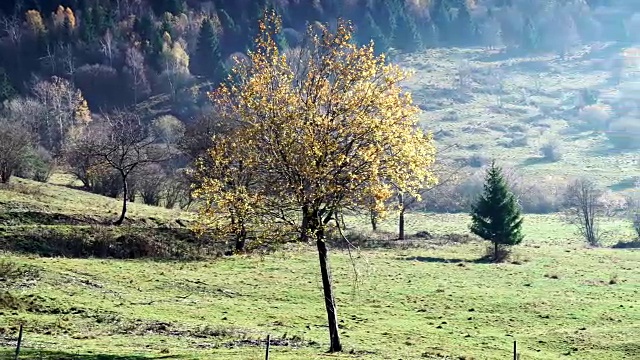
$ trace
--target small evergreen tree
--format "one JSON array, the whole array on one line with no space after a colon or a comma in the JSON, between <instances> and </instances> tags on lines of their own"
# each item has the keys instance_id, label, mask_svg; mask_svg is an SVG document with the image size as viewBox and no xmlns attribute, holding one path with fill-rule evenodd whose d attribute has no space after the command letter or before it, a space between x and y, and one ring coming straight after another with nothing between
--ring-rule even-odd
<instances>
[{"instance_id":1,"label":"small evergreen tree","mask_svg":"<svg viewBox=\"0 0 640 360\"><path fill-rule=\"evenodd\" d=\"M500 261L506 253L501 246L510 246L519 244L523 239L521 231L523 219L520 213L520 209L516 199L505 180L502 173L502 169L496 165L494 160L488 170L485 180L484 191L478 200L476 204L472 206L472 223L470 227L471 232L486 240L493 242L493 261Z\"/></svg>"}]
</instances>

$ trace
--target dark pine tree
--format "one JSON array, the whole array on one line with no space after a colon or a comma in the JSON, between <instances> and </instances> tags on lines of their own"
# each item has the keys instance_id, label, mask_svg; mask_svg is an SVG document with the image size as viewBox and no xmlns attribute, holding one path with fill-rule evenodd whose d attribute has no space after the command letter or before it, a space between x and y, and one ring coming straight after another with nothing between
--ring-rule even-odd
<instances>
[{"instance_id":1,"label":"dark pine tree","mask_svg":"<svg viewBox=\"0 0 640 360\"><path fill-rule=\"evenodd\" d=\"M80 17L81 21L79 29L80 35L81 40L87 44L93 44L97 37L97 31L94 18L91 9L83 10ZM135 21L138 21L137 17Z\"/></svg>"},{"instance_id":2,"label":"dark pine tree","mask_svg":"<svg viewBox=\"0 0 640 360\"><path fill-rule=\"evenodd\" d=\"M521 42L521 45L524 50L533 52L539 50L540 46L540 38L538 32L534 23L531 18L528 17L525 21L524 27L522 33L523 38Z\"/></svg>"},{"instance_id":3,"label":"dark pine tree","mask_svg":"<svg viewBox=\"0 0 640 360\"><path fill-rule=\"evenodd\" d=\"M435 0L432 5L431 16L432 21L436 28L438 36L438 42L442 44L446 44L450 43L451 39L454 35L454 32L452 28L451 10L447 0Z\"/></svg>"},{"instance_id":4,"label":"dark pine tree","mask_svg":"<svg viewBox=\"0 0 640 360\"><path fill-rule=\"evenodd\" d=\"M462 46L466 46L475 43L475 34L474 26L466 1L462 1L456 4L458 8L456 17L452 24L452 26L455 31L453 34L449 34L452 36L452 41L457 45Z\"/></svg>"},{"instance_id":5,"label":"dark pine tree","mask_svg":"<svg viewBox=\"0 0 640 360\"><path fill-rule=\"evenodd\" d=\"M9 99L15 95L16 91L11 82L4 68L0 67L0 108L4 101Z\"/></svg>"},{"instance_id":6,"label":"dark pine tree","mask_svg":"<svg viewBox=\"0 0 640 360\"><path fill-rule=\"evenodd\" d=\"M502 260L503 252L500 247L517 245L524 239L521 230L523 219L520 213L520 208L515 197L511 191L502 174L502 169L493 162L488 170L485 178L484 191L472 209L471 215L472 219L472 223L470 227L471 232L486 240L493 242L493 260L498 261Z\"/></svg>"},{"instance_id":7,"label":"dark pine tree","mask_svg":"<svg viewBox=\"0 0 640 360\"><path fill-rule=\"evenodd\" d=\"M372 40L373 40L376 53L380 53L388 51L391 45L388 36L386 36L377 24L371 13L367 10L362 26L358 28L357 34L359 43L363 45L367 44Z\"/></svg>"},{"instance_id":8,"label":"dark pine tree","mask_svg":"<svg viewBox=\"0 0 640 360\"><path fill-rule=\"evenodd\" d=\"M211 20L205 19L202 23L199 34L196 52L196 61L192 62L194 66L194 73L205 77L215 82L218 81L222 74L222 58L218 36L216 33L214 25Z\"/></svg>"},{"instance_id":9,"label":"dark pine tree","mask_svg":"<svg viewBox=\"0 0 640 360\"><path fill-rule=\"evenodd\" d=\"M396 23L397 25L394 40L395 47L401 50L408 51L415 51L421 49L423 45L422 38L414 19L404 7L398 11Z\"/></svg>"}]
</instances>

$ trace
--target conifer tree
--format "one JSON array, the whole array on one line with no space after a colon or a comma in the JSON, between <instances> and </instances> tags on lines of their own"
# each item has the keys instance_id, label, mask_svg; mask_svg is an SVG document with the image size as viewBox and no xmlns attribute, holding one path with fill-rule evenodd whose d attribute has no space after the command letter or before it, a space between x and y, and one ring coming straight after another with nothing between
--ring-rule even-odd
<instances>
[{"instance_id":1,"label":"conifer tree","mask_svg":"<svg viewBox=\"0 0 640 360\"><path fill-rule=\"evenodd\" d=\"M452 22L450 8L448 4L445 0L435 0L433 4L432 20L438 32L439 42L444 43L448 43L452 35L450 34L451 22Z\"/></svg>"},{"instance_id":2,"label":"conifer tree","mask_svg":"<svg viewBox=\"0 0 640 360\"><path fill-rule=\"evenodd\" d=\"M83 41L88 44L92 44L96 38L96 27L95 22L90 9L86 9L88 10L81 12L81 17L80 36ZM138 18L135 19L138 21Z\"/></svg>"},{"instance_id":3,"label":"conifer tree","mask_svg":"<svg viewBox=\"0 0 640 360\"><path fill-rule=\"evenodd\" d=\"M398 11L396 23L397 25L394 39L396 48L408 51L414 51L422 48L422 40L415 21L409 14L410 13L402 6Z\"/></svg>"},{"instance_id":4,"label":"conifer tree","mask_svg":"<svg viewBox=\"0 0 640 360\"><path fill-rule=\"evenodd\" d=\"M213 22L209 19L205 19L202 23L198 39L196 53L196 61L194 62L196 74L205 76L211 80L216 81L220 75L220 69L222 62L222 58L218 36L216 33Z\"/></svg>"},{"instance_id":5,"label":"conifer tree","mask_svg":"<svg viewBox=\"0 0 640 360\"><path fill-rule=\"evenodd\" d=\"M532 51L538 51L540 44L540 40L538 32L531 18L527 18L525 21L524 28L522 34L523 37L522 42L522 46L525 50Z\"/></svg>"},{"instance_id":6,"label":"conifer tree","mask_svg":"<svg viewBox=\"0 0 640 360\"><path fill-rule=\"evenodd\" d=\"M457 15L453 24L453 27L455 30L454 34L450 34L455 38L454 40L457 45L465 46L470 44L475 43L475 31L473 22L467 6L465 2L461 2L458 6L458 10Z\"/></svg>"},{"instance_id":7,"label":"conifer tree","mask_svg":"<svg viewBox=\"0 0 640 360\"><path fill-rule=\"evenodd\" d=\"M10 98L16 94L16 91L11 82L11 81L7 75L4 68L0 67L0 106L2 106L2 103Z\"/></svg>"},{"instance_id":8,"label":"conifer tree","mask_svg":"<svg viewBox=\"0 0 640 360\"><path fill-rule=\"evenodd\" d=\"M377 54L388 51L388 50L391 45L388 37L384 35L384 34L380 28L377 24L371 13L372 12L367 11L364 20L364 26L360 29L359 33L360 43L364 45L368 44L370 40L373 40L376 52Z\"/></svg>"},{"instance_id":9,"label":"conifer tree","mask_svg":"<svg viewBox=\"0 0 640 360\"><path fill-rule=\"evenodd\" d=\"M502 173L502 169L496 165L494 160L487 172L485 180L484 191L476 203L472 207L471 218L472 216L472 223L470 227L471 232L485 240L493 242L493 261L500 261L505 253L503 246L510 246L519 244L523 239L521 229L523 221L520 212L519 204L504 178Z\"/></svg>"}]
</instances>

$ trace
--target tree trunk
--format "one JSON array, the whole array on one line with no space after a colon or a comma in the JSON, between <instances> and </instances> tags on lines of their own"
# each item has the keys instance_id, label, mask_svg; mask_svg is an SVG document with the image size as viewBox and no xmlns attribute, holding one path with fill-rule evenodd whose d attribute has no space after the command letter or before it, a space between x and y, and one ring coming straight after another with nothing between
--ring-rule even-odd
<instances>
[{"instance_id":1,"label":"tree trunk","mask_svg":"<svg viewBox=\"0 0 640 360\"><path fill-rule=\"evenodd\" d=\"M330 338L330 347L329 352L338 352L342 351L342 347L338 328L337 311L332 286L332 282L327 249L324 239L324 233L322 229L316 229L316 240L319 258L323 287L323 291L328 319L328 323Z\"/></svg>"},{"instance_id":2,"label":"tree trunk","mask_svg":"<svg viewBox=\"0 0 640 360\"><path fill-rule=\"evenodd\" d=\"M114 221L114 225L118 226L123 224L125 217L127 209L127 208L128 186L126 176L123 175L122 179L123 181L123 202L121 214L119 219L115 222Z\"/></svg>"},{"instance_id":3,"label":"tree trunk","mask_svg":"<svg viewBox=\"0 0 640 360\"><path fill-rule=\"evenodd\" d=\"M371 209L370 214L370 220L372 228L372 231L377 231L377 215L375 211Z\"/></svg>"},{"instance_id":4,"label":"tree trunk","mask_svg":"<svg viewBox=\"0 0 640 360\"><path fill-rule=\"evenodd\" d=\"M405 238L405 219L404 217L405 213L405 209L403 208L401 208L399 216L399 220L398 239L400 240L404 240Z\"/></svg>"},{"instance_id":5,"label":"tree trunk","mask_svg":"<svg viewBox=\"0 0 640 360\"><path fill-rule=\"evenodd\" d=\"M404 240L405 238L405 220L404 216L406 208L405 209L403 193L402 195L401 192L398 196L399 203L400 209L398 227L398 239L400 240Z\"/></svg>"},{"instance_id":6,"label":"tree trunk","mask_svg":"<svg viewBox=\"0 0 640 360\"><path fill-rule=\"evenodd\" d=\"M499 252L498 254L499 249L499 245L498 242L494 242L494 262L497 262L499 257Z\"/></svg>"},{"instance_id":7,"label":"tree trunk","mask_svg":"<svg viewBox=\"0 0 640 360\"><path fill-rule=\"evenodd\" d=\"M241 228L237 234L236 233L235 250L237 252L243 252L246 243L247 233L245 225L241 225Z\"/></svg>"}]
</instances>

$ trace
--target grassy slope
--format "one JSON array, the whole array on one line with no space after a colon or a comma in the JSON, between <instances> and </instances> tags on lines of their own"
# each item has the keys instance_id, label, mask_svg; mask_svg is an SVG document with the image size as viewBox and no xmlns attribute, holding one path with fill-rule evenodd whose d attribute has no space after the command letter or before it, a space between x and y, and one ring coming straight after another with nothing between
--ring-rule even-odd
<instances>
[{"instance_id":1,"label":"grassy slope","mask_svg":"<svg viewBox=\"0 0 640 360\"><path fill-rule=\"evenodd\" d=\"M50 184L42 184L14 177L9 185L0 187L0 219L7 225L19 225L32 222L36 224L51 223L56 224L56 216L60 219L59 223L82 223L87 224L108 222L116 220L120 214L122 202L119 200L76 190L72 188L73 182L68 176L57 174L51 179ZM144 225L171 223L177 219L187 219L192 218L189 214L174 210L169 210L159 207L153 207L135 203L129 204L127 218L133 223ZM37 218L48 214L48 219ZM9 221L15 219L14 223ZM33 215L33 219L28 218Z\"/></svg>"},{"instance_id":2,"label":"grassy slope","mask_svg":"<svg viewBox=\"0 0 640 360\"><path fill-rule=\"evenodd\" d=\"M343 335L347 350L355 349L357 355L347 354L337 357L376 359L419 358L422 354L481 359L507 358L512 339L519 341L525 359L555 359L568 352L581 359L629 359L640 350L635 340L640 334L638 295L640 253L634 251L527 245L519 249L518 257L523 264L490 265L472 262L484 249L479 243L437 248L359 252L356 262L361 277L355 292L353 271L347 254L335 252L333 256L334 275ZM237 257L208 262L181 263L137 261L11 258L41 268L41 278L35 283L25 283L18 293L39 295L33 308L43 313L4 311L0 321L0 341L6 343L16 334L16 325L22 320L27 324L25 349L82 353L159 356L166 353L192 359L260 359L262 348L255 340L262 339L269 333L278 341L287 339L300 347L274 346L273 359L324 358L327 339L316 256L312 251L302 250L264 257Z\"/></svg>"},{"instance_id":3,"label":"grassy slope","mask_svg":"<svg viewBox=\"0 0 640 360\"><path fill-rule=\"evenodd\" d=\"M573 107L575 94L582 89L597 89L601 91L600 102L614 100L619 88L611 83L609 71L604 70L604 65L622 51L613 44L603 48L596 46L587 49L570 59L562 60L555 56L542 56L534 58L515 58L503 59L480 49L437 49L402 57L399 63L417 72L407 85L411 90L417 103L431 110L423 113L424 124L435 132L443 130L449 133L438 138L441 145L459 144L458 148L446 154L453 158L467 158L475 154L497 159L502 163L512 166L525 175L534 175L538 181L561 182L570 177L587 175L615 190L624 189L630 178L637 176L638 151L621 152L613 150L602 132L576 130L575 125L579 120L567 111ZM466 64L475 73L468 89L472 96L471 101L464 103L452 101L447 94L459 92L456 83L460 64ZM502 71L504 81L503 110L496 109L498 96L485 91L488 87L483 71ZM540 161L539 147L553 137L560 142L564 159L555 163ZM526 134L529 140L527 146L508 148L499 144L515 133ZM458 114L458 121L441 121L450 111ZM633 79L627 78L621 86L629 85Z\"/></svg>"}]
</instances>

